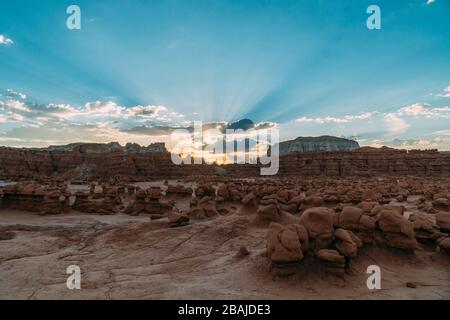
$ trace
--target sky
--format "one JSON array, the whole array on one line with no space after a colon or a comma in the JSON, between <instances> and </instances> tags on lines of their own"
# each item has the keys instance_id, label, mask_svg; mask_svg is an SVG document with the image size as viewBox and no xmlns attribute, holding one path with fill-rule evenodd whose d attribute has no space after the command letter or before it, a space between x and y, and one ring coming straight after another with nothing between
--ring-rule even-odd
<instances>
[{"instance_id":1,"label":"sky","mask_svg":"<svg viewBox=\"0 0 450 320\"><path fill-rule=\"evenodd\" d=\"M191 127L193 121L224 124L246 118L255 122L255 127L273 126L279 129L281 141L302 136L334 135L356 139L361 145L450 150L450 0L355 1L351 0L120 0L73 1L53 0L0 0L0 146L39 147L76 142L136 142L142 145L167 140L173 128ZM366 27L367 6L377 4L381 10L381 30L371 30ZM67 6L77 4L81 11L81 30L67 29Z\"/></svg>"}]
</instances>

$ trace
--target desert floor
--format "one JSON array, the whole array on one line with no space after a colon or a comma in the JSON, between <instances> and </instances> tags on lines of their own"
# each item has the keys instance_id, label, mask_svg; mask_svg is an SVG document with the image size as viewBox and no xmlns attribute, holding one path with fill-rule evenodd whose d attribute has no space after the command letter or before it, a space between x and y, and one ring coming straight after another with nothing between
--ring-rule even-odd
<instances>
[{"instance_id":1,"label":"desert floor","mask_svg":"<svg viewBox=\"0 0 450 320\"><path fill-rule=\"evenodd\" d=\"M0 231L10 236L0 240L0 299L7 299L450 299L450 258L425 247L412 254L393 249L365 246L358 252L358 257L352 260L347 274L343 277L328 274L318 268L313 260L306 259L292 270L285 272L273 268L265 255L267 227L255 223L255 216L238 214L240 203L228 203L230 213L203 220L192 220L189 225L170 229L166 218L151 221L148 216L108 215L91 215L72 212L58 215L44 216L22 212L0 211ZM69 290L66 286L66 267L76 264L82 269L81 290ZM381 290L369 290L366 285L368 265L379 265L381 269ZM248 256L237 255L242 245L250 251ZM184 208L189 201L178 199L177 206Z\"/></svg>"}]
</instances>

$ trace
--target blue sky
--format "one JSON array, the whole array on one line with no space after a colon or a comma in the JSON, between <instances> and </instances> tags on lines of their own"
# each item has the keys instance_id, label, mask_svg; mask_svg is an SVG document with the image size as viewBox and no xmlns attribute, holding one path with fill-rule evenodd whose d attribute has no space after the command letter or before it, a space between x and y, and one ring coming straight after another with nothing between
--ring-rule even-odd
<instances>
[{"instance_id":1,"label":"blue sky","mask_svg":"<svg viewBox=\"0 0 450 320\"><path fill-rule=\"evenodd\" d=\"M40 146L78 141L110 141L147 143L164 139L164 129L188 125L192 120L213 121L233 121L247 117L256 122L271 122L279 127L281 139L327 134L357 137L361 144L450 149L450 18L450 0L349 1L293 0L183 0L75 1L1 0L0 8L0 145L23 146ZM381 8L382 30L366 29L366 7L376 3ZM74 3L81 8L81 30L68 30L66 8Z\"/></svg>"}]
</instances>

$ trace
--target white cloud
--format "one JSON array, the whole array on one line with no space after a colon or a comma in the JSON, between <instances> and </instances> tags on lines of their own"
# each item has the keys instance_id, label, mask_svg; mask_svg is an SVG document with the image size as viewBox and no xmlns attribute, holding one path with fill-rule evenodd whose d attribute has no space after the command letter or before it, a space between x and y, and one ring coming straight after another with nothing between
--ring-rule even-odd
<instances>
[{"instance_id":1,"label":"white cloud","mask_svg":"<svg viewBox=\"0 0 450 320\"><path fill-rule=\"evenodd\" d=\"M14 43L12 39L8 38L5 36L1 34L0 35L0 45L12 45Z\"/></svg>"},{"instance_id":2,"label":"white cloud","mask_svg":"<svg viewBox=\"0 0 450 320\"><path fill-rule=\"evenodd\" d=\"M25 95L9 89L4 96L4 101L0 100L0 121L4 128L14 128L20 125L24 132L30 129L30 134L22 134L27 137L20 143L32 146L31 140L27 143L26 139L40 139L39 144L48 139L57 139L61 144L76 141L87 141L108 142L112 141L145 143L146 139L160 139L167 138L171 128L189 127L193 124L181 114L174 112L163 106L153 105L140 105L128 107L122 106L112 101L100 101L88 102L84 106L78 107L67 104L38 104L24 101ZM425 103L417 103L396 109L386 113L376 111L340 116L329 115L318 117L302 117L293 121L283 124L283 139L289 139L301 135L317 135L326 134L333 135L360 136L368 140L367 144L375 137L379 139L392 139L408 130L408 136L426 130L430 132L429 127L436 131L432 135L450 136L450 131L446 122L450 115L450 107L435 107ZM255 131L277 125L269 123L255 124ZM431 140L433 136L429 135L420 143L427 146L438 142ZM19 131L13 131L3 138L23 138L16 135ZM226 126L226 122L217 122L216 127L223 130ZM76 136L77 130L82 130L84 135ZM37 137L37 132L43 132ZM11 124L4 127L4 123ZM66 134L68 137L59 137ZM10 97L15 95L16 99ZM12 140L8 143L13 144Z\"/></svg>"},{"instance_id":3,"label":"white cloud","mask_svg":"<svg viewBox=\"0 0 450 320\"><path fill-rule=\"evenodd\" d=\"M132 107L127 109L127 114L130 116L148 118L154 118L158 116L162 111L167 111L167 108L166 108L162 106L153 106L149 105L151 106L138 106Z\"/></svg>"},{"instance_id":4,"label":"white cloud","mask_svg":"<svg viewBox=\"0 0 450 320\"><path fill-rule=\"evenodd\" d=\"M0 108L9 110L13 111L26 112L31 112L30 108L24 103L20 101L14 100L8 100L6 101L0 101Z\"/></svg>"},{"instance_id":5,"label":"white cloud","mask_svg":"<svg viewBox=\"0 0 450 320\"><path fill-rule=\"evenodd\" d=\"M339 124L346 123L357 120L365 120L369 119L373 116L374 112L365 112L365 113L358 115L347 115L341 118L326 116L328 117L319 117L313 118L303 117L296 119L297 122L304 123L314 123L321 124L332 123Z\"/></svg>"},{"instance_id":6,"label":"white cloud","mask_svg":"<svg viewBox=\"0 0 450 320\"><path fill-rule=\"evenodd\" d=\"M16 98L21 99L23 100L27 98L26 94L25 94L18 92L15 91L11 89L7 89L6 92L6 96L9 98L14 99Z\"/></svg>"},{"instance_id":7,"label":"white cloud","mask_svg":"<svg viewBox=\"0 0 450 320\"><path fill-rule=\"evenodd\" d=\"M1 114L0 115L0 123L8 121L20 122L24 120L24 118L22 115L12 112L7 112L9 113Z\"/></svg>"},{"instance_id":8,"label":"white cloud","mask_svg":"<svg viewBox=\"0 0 450 320\"><path fill-rule=\"evenodd\" d=\"M435 138L417 139L404 139L382 140L378 139L376 140L368 141L365 143L360 143L360 145L365 146L369 146L373 147L378 148L385 146L398 149L404 149L408 150L415 149L422 149L420 150L429 149L437 149L441 151L450 150L450 138L446 137L433 137Z\"/></svg>"},{"instance_id":9,"label":"white cloud","mask_svg":"<svg viewBox=\"0 0 450 320\"><path fill-rule=\"evenodd\" d=\"M404 133L408 128L409 126L403 119L399 117L394 113L389 113L384 116L384 120L388 127L388 131L391 135Z\"/></svg>"},{"instance_id":10,"label":"white cloud","mask_svg":"<svg viewBox=\"0 0 450 320\"><path fill-rule=\"evenodd\" d=\"M119 105L112 101L100 101L88 102L82 107L75 107L68 104L59 104L55 103L45 104L40 104L23 101L20 99L11 99L10 96L14 96L18 98L23 98L26 96L12 90L7 90L6 99L0 102L0 112L12 111L21 114L28 123L36 123L42 125L46 122L60 122L84 124L94 121L115 121L118 123L132 125L133 123L142 125L163 123L166 125L185 125L184 115L169 110L163 106L154 106L150 105L146 106L134 106L129 108Z\"/></svg>"},{"instance_id":11,"label":"white cloud","mask_svg":"<svg viewBox=\"0 0 450 320\"><path fill-rule=\"evenodd\" d=\"M398 112L399 115L409 115L413 116L426 115L431 115L430 109L430 105L417 103L412 105L401 108Z\"/></svg>"},{"instance_id":12,"label":"white cloud","mask_svg":"<svg viewBox=\"0 0 450 320\"><path fill-rule=\"evenodd\" d=\"M434 134L443 135L450 135L450 130L441 130L434 132Z\"/></svg>"},{"instance_id":13,"label":"white cloud","mask_svg":"<svg viewBox=\"0 0 450 320\"><path fill-rule=\"evenodd\" d=\"M299 118L295 121L302 123L315 123L319 124L332 123L343 123L347 122L346 120L338 118L332 117L320 117L314 118L303 117Z\"/></svg>"},{"instance_id":14,"label":"white cloud","mask_svg":"<svg viewBox=\"0 0 450 320\"><path fill-rule=\"evenodd\" d=\"M446 87L443 91L443 93L437 94L434 96L445 98L450 98L450 86Z\"/></svg>"},{"instance_id":15,"label":"white cloud","mask_svg":"<svg viewBox=\"0 0 450 320\"><path fill-rule=\"evenodd\" d=\"M124 109L124 107L118 105L114 102L110 101L104 102L98 101L94 101L96 102L90 102L86 103L84 109L82 110L82 114L90 115L94 115L117 116L121 116Z\"/></svg>"},{"instance_id":16,"label":"white cloud","mask_svg":"<svg viewBox=\"0 0 450 320\"><path fill-rule=\"evenodd\" d=\"M445 118L450 117L450 107L433 107L429 104L425 103L417 103L412 105L400 108L396 113L401 116L405 115L408 116L413 116L417 117L421 116L429 118Z\"/></svg>"}]
</instances>

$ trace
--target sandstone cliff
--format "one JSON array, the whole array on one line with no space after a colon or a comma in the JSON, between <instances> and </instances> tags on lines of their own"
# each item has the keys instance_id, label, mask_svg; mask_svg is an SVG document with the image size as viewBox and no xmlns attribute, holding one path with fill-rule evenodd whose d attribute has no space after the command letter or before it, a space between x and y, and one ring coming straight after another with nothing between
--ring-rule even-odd
<instances>
[{"instance_id":1,"label":"sandstone cliff","mask_svg":"<svg viewBox=\"0 0 450 320\"><path fill-rule=\"evenodd\" d=\"M136 152L136 148L129 147L129 151L125 148L109 152L86 152L85 148L75 148L71 151L65 150L38 150L7 148L0 147L0 179L27 180L53 177L59 179L81 178L86 179L106 179L118 177L134 180L165 179L201 176L211 176L224 175L232 177L255 177L260 175L260 165L238 164L220 166L216 165L176 165L172 163L170 153L166 151L162 152ZM450 154L440 153L435 150L423 151L409 151L383 148L379 149L369 148L362 148L351 151L319 152L299 152L285 155L280 157L280 165L278 176L370 176L385 175L450 176Z\"/></svg>"}]
</instances>

